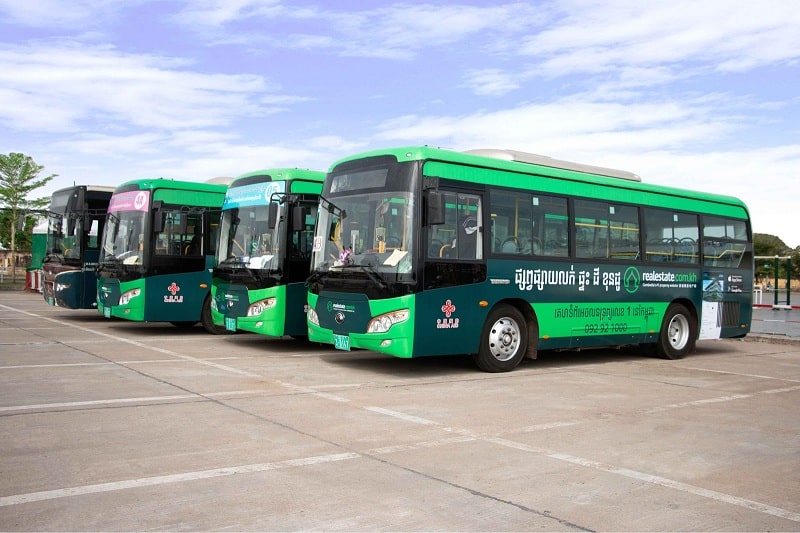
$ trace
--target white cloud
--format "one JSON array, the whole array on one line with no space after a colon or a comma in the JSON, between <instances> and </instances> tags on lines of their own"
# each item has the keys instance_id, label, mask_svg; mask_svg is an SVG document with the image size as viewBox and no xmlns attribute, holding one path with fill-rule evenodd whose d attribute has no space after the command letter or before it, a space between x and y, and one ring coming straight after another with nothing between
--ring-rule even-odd
<instances>
[{"instance_id":1,"label":"white cloud","mask_svg":"<svg viewBox=\"0 0 800 533\"><path fill-rule=\"evenodd\" d=\"M504 48L493 43L489 36L503 39L522 30L532 21L543 19L542 9L523 3L511 3L486 6L428 3L398 3L359 10L337 10L335 4L320 3L318 7L299 7L274 0L203 0L187 4L173 19L183 27L207 36L215 44L239 43L266 44L275 48L304 49L325 49L331 53L344 56L410 60L423 51L445 46L456 46L469 37L482 41L487 50ZM278 36L263 32L263 28L253 32L252 23L266 23L275 21L287 23ZM302 32L293 31L291 23L295 21L303 21L304 28Z\"/></svg>"},{"instance_id":2,"label":"white cloud","mask_svg":"<svg viewBox=\"0 0 800 533\"><path fill-rule=\"evenodd\" d=\"M388 120L380 125L380 139L391 142L414 142L421 139L434 142L446 141L462 147L485 146L488 142L509 148L535 147L532 152L544 147L550 150L568 149L573 152L601 151L610 146L626 146L631 150L648 150L665 146L704 142L714 137L721 137L730 133L734 125L724 119L713 119L703 101L688 104L669 100L650 103L630 103L596 102L573 97L542 104L528 104L502 110L481 112L463 116L427 116L407 115Z\"/></svg>"},{"instance_id":3,"label":"white cloud","mask_svg":"<svg viewBox=\"0 0 800 533\"><path fill-rule=\"evenodd\" d=\"M129 135L85 134L59 140L27 151L38 161L47 161L47 169L67 169L50 185L44 194L76 182L115 186L125 181L145 177L163 177L191 181L203 181L216 176L234 177L245 172L272 167L297 167L326 170L332 161L344 154L360 150L364 146L335 136L311 137L301 145L289 139L260 143L242 138L226 131L192 129L181 131Z\"/></svg>"},{"instance_id":4,"label":"white cloud","mask_svg":"<svg viewBox=\"0 0 800 533\"><path fill-rule=\"evenodd\" d=\"M282 105L296 101L296 96L275 94L276 88L261 76L246 74L216 74L190 70L188 62L162 56L124 53L110 47L87 47L74 44L33 47L6 47L0 50L0 118L15 129L34 131L68 131L76 129L82 121L95 120L95 129L138 127L174 129L220 125L242 116L261 116L280 110Z\"/></svg>"},{"instance_id":5,"label":"white cloud","mask_svg":"<svg viewBox=\"0 0 800 533\"><path fill-rule=\"evenodd\" d=\"M557 3L564 15L547 29L526 39L521 50L523 54L543 58L542 67L548 75L561 75L578 72L597 72L616 69L624 65L644 67L661 64L704 62L714 64L719 70L743 70L800 57L800 11L790 2L775 0L760 2L732 2L725 0L658 2L632 2L625 0L567 0Z\"/></svg>"},{"instance_id":6,"label":"white cloud","mask_svg":"<svg viewBox=\"0 0 800 533\"><path fill-rule=\"evenodd\" d=\"M474 93L480 95L490 95L492 96L503 95L521 87L520 79L499 69L493 68L491 69L468 70L465 75L465 85L471 88Z\"/></svg>"},{"instance_id":7,"label":"white cloud","mask_svg":"<svg viewBox=\"0 0 800 533\"><path fill-rule=\"evenodd\" d=\"M271 18L291 14L293 10L284 6L280 0L193 0L186 3L183 9L175 16L175 20L190 26L204 26L219 27L234 21L256 17L266 17Z\"/></svg>"},{"instance_id":8,"label":"white cloud","mask_svg":"<svg viewBox=\"0 0 800 533\"><path fill-rule=\"evenodd\" d=\"M9 0L0 0L0 11L5 17L7 22L30 27L54 27L69 28L93 26L100 20L122 8L130 8L145 0L70 0L66 2L62 0L39 0L31 1Z\"/></svg>"}]
</instances>

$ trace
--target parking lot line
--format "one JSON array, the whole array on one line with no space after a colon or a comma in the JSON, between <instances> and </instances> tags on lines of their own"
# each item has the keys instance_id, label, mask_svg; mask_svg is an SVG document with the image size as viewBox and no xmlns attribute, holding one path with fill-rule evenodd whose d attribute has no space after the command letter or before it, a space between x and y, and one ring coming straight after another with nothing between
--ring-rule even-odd
<instances>
[{"instance_id":1,"label":"parking lot line","mask_svg":"<svg viewBox=\"0 0 800 533\"><path fill-rule=\"evenodd\" d=\"M357 458L362 456L356 453L339 453L275 462L254 464L169 475L142 478L113 482L95 484L43 491L11 496L0 497L0 507L61 498L145 487L172 483L176 483L249 473L262 472L279 469L313 465L330 462L348 460Z\"/></svg>"},{"instance_id":2,"label":"parking lot line","mask_svg":"<svg viewBox=\"0 0 800 533\"><path fill-rule=\"evenodd\" d=\"M0 308L16 312L39 319L48 321L74 329L111 339L115 341L125 343L149 350L169 355L199 364L212 367L227 372L249 377L258 378L262 378L261 375L227 366L215 363L211 361L197 358L167 349L156 347L133 340L83 327L75 324L66 322L26 311L12 307L0 304Z\"/></svg>"}]
</instances>

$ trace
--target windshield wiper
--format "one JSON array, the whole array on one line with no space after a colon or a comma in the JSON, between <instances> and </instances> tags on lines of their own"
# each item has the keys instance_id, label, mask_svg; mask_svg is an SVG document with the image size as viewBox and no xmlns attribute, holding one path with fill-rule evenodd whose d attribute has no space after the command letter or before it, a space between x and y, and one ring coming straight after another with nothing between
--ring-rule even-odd
<instances>
[{"instance_id":1,"label":"windshield wiper","mask_svg":"<svg viewBox=\"0 0 800 533\"><path fill-rule=\"evenodd\" d=\"M111 254L107 254L99 261L95 269L97 272L101 272L107 267L112 267L116 268L121 264L121 260L118 259L115 255Z\"/></svg>"},{"instance_id":2,"label":"windshield wiper","mask_svg":"<svg viewBox=\"0 0 800 533\"><path fill-rule=\"evenodd\" d=\"M351 264L349 265L341 265L341 267L336 267L341 269L352 268L360 268L380 289L384 289L388 288L388 284L382 276L375 270L373 266L366 264Z\"/></svg>"},{"instance_id":3,"label":"windshield wiper","mask_svg":"<svg viewBox=\"0 0 800 533\"><path fill-rule=\"evenodd\" d=\"M345 210L340 208L328 199L320 195L320 207L327 210L329 213L337 215L342 219L346 219L347 215Z\"/></svg>"},{"instance_id":4,"label":"windshield wiper","mask_svg":"<svg viewBox=\"0 0 800 533\"><path fill-rule=\"evenodd\" d=\"M246 264L243 259L243 258L235 255L231 255L226 259L220 262L219 265L225 265L236 266L241 265L243 268Z\"/></svg>"},{"instance_id":5,"label":"windshield wiper","mask_svg":"<svg viewBox=\"0 0 800 533\"><path fill-rule=\"evenodd\" d=\"M313 270L305 281L305 287L307 288L321 279L328 271L317 270Z\"/></svg>"}]
</instances>

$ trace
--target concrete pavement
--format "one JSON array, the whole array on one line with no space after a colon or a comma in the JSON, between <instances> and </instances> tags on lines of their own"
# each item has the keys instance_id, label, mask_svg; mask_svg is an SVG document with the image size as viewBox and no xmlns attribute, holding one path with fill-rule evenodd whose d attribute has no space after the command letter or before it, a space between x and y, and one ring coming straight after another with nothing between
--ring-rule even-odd
<instances>
[{"instance_id":1,"label":"concrete pavement","mask_svg":"<svg viewBox=\"0 0 800 533\"><path fill-rule=\"evenodd\" d=\"M753 309L753 319L751 330L753 337L764 337L775 340L781 339L786 340L790 340L797 339L800 343L800 309L796 308L788 309L774 309L767 307L757 307ZM800 296L797 301L800 303Z\"/></svg>"},{"instance_id":2,"label":"concrete pavement","mask_svg":"<svg viewBox=\"0 0 800 533\"><path fill-rule=\"evenodd\" d=\"M271 340L253 335L209 336L199 327L183 330L167 325L104 320L92 311L71 311L48 307L37 294L0 292L0 531L266 530L567 531L759 530L792 531L800 530L800 412L800 345L759 342L703 341L691 356L674 362L647 357L639 349L544 353L510 373L497 375L478 372L467 357L402 360L363 351L343 352L282 339ZM759 314L760 330L773 329L775 314Z\"/></svg>"}]
</instances>

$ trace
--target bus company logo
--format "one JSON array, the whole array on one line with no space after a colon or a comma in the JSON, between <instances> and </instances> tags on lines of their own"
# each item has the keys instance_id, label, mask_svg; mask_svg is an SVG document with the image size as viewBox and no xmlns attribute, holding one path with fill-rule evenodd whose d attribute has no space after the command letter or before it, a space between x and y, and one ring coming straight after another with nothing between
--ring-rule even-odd
<instances>
[{"instance_id":1,"label":"bus company logo","mask_svg":"<svg viewBox=\"0 0 800 533\"><path fill-rule=\"evenodd\" d=\"M453 312L455 312L456 308L452 303L450 299L449 298L441 308L442 312L445 313L446 318L449 318Z\"/></svg>"},{"instance_id":2,"label":"bus company logo","mask_svg":"<svg viewBox=\"0 0 800 533\"><path fill-rule=\"evenodd\" d=\"M217 298L218 302L217 304L219 309L222 311L233 308L239 301L239 296L236 294L224 293L221 298Z\"/></svg>"},{"instance_id":3,"label":"bus company logo","mask_svg":"<svg viewBox=\"0 0 800 533\"><path fill-rule=\"evenodd\" d=\"M628 267L625 272L623 277L624 281L624 286L627 292L631 294L637 292L640 286L641 282L641 276L638 268L634 267Z\"/></svg>"},{"instance_id":4,"label":"bus company logo","mask_svg":"<svg viewBox=\"0 0 800 533\"><path fill-rule=\"evenodd\" d=\"M143 210L145 208L147 200L147 192L139 192L136 196L134 201L134 205L135 209L139 210Z\"/></svg>"},{"instance_id":5,"label":"bus company logo","mask_svg":"<svg viewBox=\"0 0 800 533\"><path fill-rule=\"evenodd\" d=\"M355 313L355 306L351 304L347 304L335 303L329 300L326 305L327 311L330 313L336 313L334 318L339 324L344 320L344 313ZM342 314L341 322L337 317Z\"/></svg>"},{"instance_id":6,"label":"bus company logo","mask_svg":"<svg viewBox=\"0 0 800 533\"><path fill-rule=\"evenodd\" d=\"M176 294L180 291L180 287L173 281L167 288L171 295L164 295L164 303L183 303L183 295L179 296Z\"/></svg>"},{"instance_id":7,"label":"bus company logo","mask_svg":"<svg viewBox=\"0 0 800 533\"><path fill-rule=\"evenodd\" d=\"M445 319L439 318L437 320L437 329L457 329L459 326L459 318L450 316L456 311L456 307L449 298L441 307L441 311L445 314Z\"/></svg>"}]
</instances>

